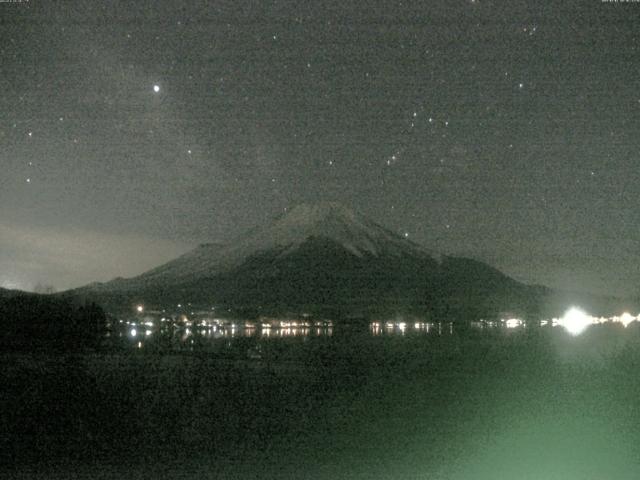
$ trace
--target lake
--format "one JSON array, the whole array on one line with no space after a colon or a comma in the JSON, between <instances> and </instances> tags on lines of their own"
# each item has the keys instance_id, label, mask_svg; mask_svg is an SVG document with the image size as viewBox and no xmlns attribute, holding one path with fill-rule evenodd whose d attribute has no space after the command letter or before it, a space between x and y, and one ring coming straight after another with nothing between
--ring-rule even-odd
<instances>
[{"instance_id":1,"label":"lake","mask_svg":"<svg viewBox=\"0 0 640 480\"><path fill-rule=\"evenodd\" d=\"M399 320L370 323L356 327L291 325L266 328L236 324L216 331L176 329L169 335L124 323L113 332L109 352L68 356L2 355L1 438L2 478L176 478L445 479L634 479L640 476L640 407L640 329L636 323L592 325L577 336L560 327L477 328Z\"/></svg>"}]
</instances>

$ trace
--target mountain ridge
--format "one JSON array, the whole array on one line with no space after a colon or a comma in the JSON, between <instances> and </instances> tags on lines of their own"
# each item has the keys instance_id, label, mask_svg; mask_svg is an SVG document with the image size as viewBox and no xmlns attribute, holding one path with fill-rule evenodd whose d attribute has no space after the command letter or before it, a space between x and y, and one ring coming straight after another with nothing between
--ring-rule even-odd
<instances>
[{"instance_id":1,"label":"mountain ridge","mask_svg":"<svg viewBox=\"0 0 640 480\"><path fill-rule=\"evenodd\" d=\"M494 314L503 310L523 312L536 309L534 298L538 291L511 278L494 268L476 260L439 255L357 213L334 202L302 204L282 214L266 225L252 230L228 245L204 244L169 262L129 279L118 279L96 286L83 287L75 291L108 303L127 305L140 301L167 305L192 302L204 305L221 305L258 311L305 311L316 310L340 314L368 311L419 311L447 317L469 314L476 316Z\"/></svg>"},{"instance_id":2,"label":"mountain ridge","mask_svg":"<svg viewBox=\"0 0 640 480\"><path fill-rule=\"evenodd\" d=\"M175 259L132 278L125 279L119 278L102 284L99 288L109 288L114 285L119 288L136 287L142 284L159 283L168 278L175 277L185 280L219 274L238 266L247 258L259 252L281 249L283 256L299 247L307 239L313 237L328 238L336 242L355 255L360 257L367 253L375 255L386 254L396 256L406 253L418 256L437 256L425 248L396 234L361 215L334 202L325 202L316 204L302 204L279 216L269 225L252 229L249 234L229 244L205 243Z\"/></svg>"}]
</instances>

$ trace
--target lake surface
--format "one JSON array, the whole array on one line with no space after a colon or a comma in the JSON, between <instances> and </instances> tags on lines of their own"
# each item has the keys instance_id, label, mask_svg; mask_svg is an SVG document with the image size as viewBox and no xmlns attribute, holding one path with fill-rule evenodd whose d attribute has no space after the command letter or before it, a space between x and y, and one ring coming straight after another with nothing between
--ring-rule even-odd
<instances>
[{"instance_id":1,"label":"lake surface","mask_svg":"<svg viewBox=\"0 0 640 480\"><path fill-rule=\"evenodd\" d=\"M349 328L338 326L288 326L250 330L238 325L228 334L174 332L161 341L152 339L156 333L131 336L131 324L114 334L121 346L107 353L66 356L2 355L0 410L0 445L3 478L225 478L398 479L635 479L640 477L640 330L636 324L593 325L579 335L571 335L562 328L460 328L447 324L424 324L392 321ZM162 345L173 349L159 354Z\"/></svg>"}]
</instances>

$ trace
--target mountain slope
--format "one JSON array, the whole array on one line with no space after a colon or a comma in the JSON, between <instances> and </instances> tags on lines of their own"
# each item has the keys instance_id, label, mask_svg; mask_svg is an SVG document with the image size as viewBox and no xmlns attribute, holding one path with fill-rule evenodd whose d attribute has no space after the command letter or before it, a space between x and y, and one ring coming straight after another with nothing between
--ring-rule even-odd
<instances>
[{"instance_id":1,"label":"mountain slope","mask_svg":"<svg viewBox=\"0 0 640 480\"><path fill-rule=\"evenodd\" d=\"M152 285L162 286L167 283L184 282L206 278L229 271L239 266L249 258L263 252L279 252L279 257L285 257L297 249L310 238L325 238L340 246L355 256L361 258L366 255L399 257L403 255L426 257L432 255L428 251L416 244L405 239L360 215L335 203L330 202L312 205L303 204L278 218L272 223L261 229L255 229L246 236L229 245L215 244L204 244L176 259L131 279L122 279L104 284L101 288L121 290L131 288L146 288Z\"/></svg>"},{"instance_id":2,"label":"mountain slope","mask_svg":"<svg viewBox=\"0 0 640 480\"><path fill-rule=\"evenodd\" d=\"M77 291L92 297L104 304L128 306L139 301L167 306L188 302L201 305L221 305L261 313L316 311L337 315L359 313L414 311L445 317L466 315L485 316L504 310L522 312L529 310L535 302L532 289L477 261L450 257L441 257L354 212L334 203L298 206L263 228L256 229L229 245L209 244L203 245L176 259L131 279L119 279L103 284L89 286Z\"/></svg>"}]
</instances>

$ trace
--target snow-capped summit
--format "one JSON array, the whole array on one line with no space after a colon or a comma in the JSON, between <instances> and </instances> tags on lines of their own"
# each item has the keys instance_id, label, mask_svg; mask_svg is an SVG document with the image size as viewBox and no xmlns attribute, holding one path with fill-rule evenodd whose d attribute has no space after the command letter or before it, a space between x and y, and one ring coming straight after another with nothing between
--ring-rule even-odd
<instances>
[{"instance_id":1,"label":"snow-capped summit","mask_svg":"<svg viewBox=\"0 0 640 480\"><path fill-rule=\"evenodd\" d=\"M125 282L130 283L134 280L149 282L159 281L168 277L179 278L209 276L221 273L239 265L249 257L271 251L278 251L280 257L286 256L311 238L329 240L357 257L385 255L397 256L406 255L425 257L431 255L427 250L379 225L354 211L334 202L324 202L315 204L301 204L286 212L264 227L255 229L248 234L227 245L216 243L204 244L176 259Z\"/></svg>"},{"instance_id":2,"label":"snow-capped summit","mask_svg":"<svg viewBox=\"0 0 640 480\"><path fill-rule=\"evenodd\" d=\"M328 239L338 244L358 257L368 254L376 256L382 254L398 255L409 252L416 254L426 252L417 245L403 238L350 209L334 202L326 202L314 204L302 204L297 206L278 218L275 222L248 238L238 246L243 249L248 248L256 251L280 247L294 248L311 237Z\"/></svg>"},{"instance_id":3,"label":"snow-capped summit","mask_svg":"<svg viewBox=\"0 0 640 480\"><path fill-rule=\"evenodd\" d=\"M167 305L190 302L208 305L223 305L240 309L253 309L257 312L318 311L330 312L392 312L415 309L438 315L495 315L497 310L521 311L539 294L483 263L468 259L434 255L419 245L336 203L301 204L284 213L262 228L255 229L228 244L206 243L174 260L133 278L115 280L104 284L85 287L76 292L103 304L130 307L133 302L144 301L152 304Z\"/></svg>"}]
</instances>

